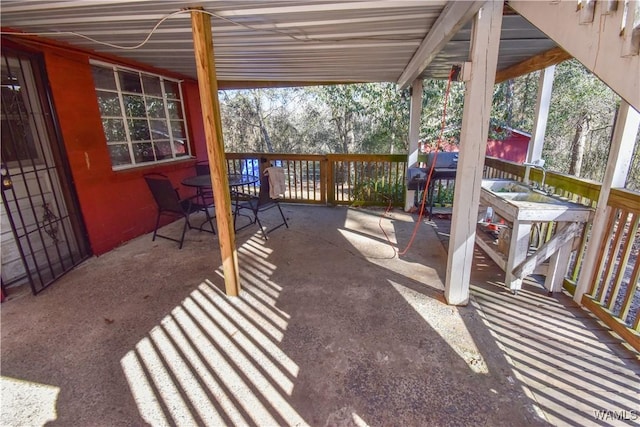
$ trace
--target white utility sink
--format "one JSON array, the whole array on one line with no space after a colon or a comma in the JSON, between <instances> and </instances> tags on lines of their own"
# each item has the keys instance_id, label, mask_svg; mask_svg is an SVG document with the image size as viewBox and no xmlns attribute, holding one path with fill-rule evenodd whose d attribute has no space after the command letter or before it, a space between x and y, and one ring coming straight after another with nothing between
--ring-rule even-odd
<instances>
[{"instance_id":1,"label":"white utility sink","mask_svg":"<svg viewBox=\"0 0 640 427\"><path fill-rule=\"evenodd\" d=\"M486 179L482 181L482 187L479 204L492 207L495 213L511 223L515 220L546 221L575 221L582 222L586 221L591 211L588 207L549 195L516 181Z\"/></svg>"},{"instance_id":2,"label":"white utility sink","mask_svg":"<svg viewBox=\"0 0 640 427\"><path fill-rule=\"evenodd\" d=\"M482 209L492 208L494 221L499 220L501 231L499 237L505 245L496 245L491 240L487 240L481 231L476 234L476 242L505 272L505 284L515 293L521 286L522 278L531 270L530 265L538 266L550 257L545 286L550 292L560 290L571 252L571 241L577 234L578 227L574 224L588 222L592 213L592 208L543 193L517 181L500 179L484 179L481 185L480 204ZM552 239L530 254L530 235L533 223L552 222L556 223L556 233ZM544 253L539 252L543 248Z\"/></svg>"}]
</instances>

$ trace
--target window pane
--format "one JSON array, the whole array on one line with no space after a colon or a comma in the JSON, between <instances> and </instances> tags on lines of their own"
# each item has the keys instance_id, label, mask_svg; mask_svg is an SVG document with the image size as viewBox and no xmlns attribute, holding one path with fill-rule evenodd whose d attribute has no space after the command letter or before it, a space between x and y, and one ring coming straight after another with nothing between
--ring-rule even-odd
<instances>
[{"instance_id":1,"label":"window pane","mask_svg":"<svg viewBox=\"0 0 640 427\"><path fill-rule=\"evenodd\" d=\"M165 91L166 93L167 98L180 99L179 93L179 87L177 83L172 81L164 80Z\"/></svg>"},{"instance_id":2,"label":"window pane","mask_svg":"<svg viewBox=\"0 0 640 427\"><path fill-rule=\"evenodd\" d=\"M126 165L131 164L131 160L129 152L128 145L124 144L120 144L118 145L110 145L108 146L112 163L113 166Z\"/></svg>"},{"instance_id":3,"label":"window pane","mask_svg":"<svg viewBox=\"0 0 640 427\"><path fill-rule=\"evenodd\" d=\"M188 154L184 141L180 140L174 140L174 149L177 157L187 156Z\"/></svg>"},{"instance_id":4,"label":"window pane","mask_svg":"<svg viewBox=\"0 0 640 427\"><path fill-rule=\"evenodd\" d=\"M169 141L161 141L157 142L154 142L155 152L157 160L167 159L172 158L171 146Z\"/></svg>"},{"instance_id":5,"label":"window pane","mask_svg":"<svg viewBox=\"0 0 640 427\"><path fill-rule=\"evenodd\" d=\"M102 119L103 128L107 142L126 142L127 140L125 130L124 123L122 119Z\"/></svg>"},{"instance_id":6,"label":"window pane","mask_svg":"<svg viewBox=\"0 0 640 427\"><path fill-rule=\"evenodd\" d=\"M186 133L183 121L171 121L171 126L172 134L174 138L182 139L186 139Z\"/></svg>"},{"instance_id":7,"label":"window pane","mask_svg":"<svg viewBox=\"0 0 640 427\"><path fill-rule=\"evenodd\" d=\"M125 92L129 92L142 93L142 87L139 75L138 73L134 73L123 71L118 72L120 79L120 85L121 91Z\"/></svg>"},{"instance_id":8,"label":"window pane","mask_svg":"<svg viewBox=\"0 0 640 427\"><path fill-rule=\"evenodd\" d=\"M163 97L161 87L160 80L158 77L148 76L143 76L142 79L144 88L144 92L146 95L150 95L159 97Z\"/></svg>"},{"instance_id":9,"label":"window pane","mask_svg":"<svg viewBox=\"0 0 640 427\"><path fill-rule=\"evenodd\" d=\"M98 66L93 66L92 71L94 82L96 88L101 89L117 90L117 85L116 87L114 72L112 69Z\"/></svg>"},{"instance_id":10,"label":"window pane","mask_svg":"<svg viewBox=\"0 0 640 427\"><path fill-rule=\"evenodd\" d=\"M174 140L174 149L177 156L181 156L188 155L187 145L186 132L184 126L184 122L180 121L171 121L171 129Z\"/></svg>"},{"instance_id":11,"label":"window pane","mask_svg":"<svg viewBox=\"0 0 640 427\"><path fill-rule=\"evenodd\" d=\"M130 95L123 95L123 99L125 110L127 117L146 117L144 101L142 96Z\"/></svg>"},{"instance_id":12,"label":"window pane","mask_svg":"<svg viewBox=\"0 0 640 427\"><path fill-rule=\"evenodd\" d=\"M141 119L137 120L128 120L129 131L130 135L132 141L141 141L145 140L147 141L151 139L149 131L148 124L146 119Z\"/></svg>"},{"instance_id":13,"label":"window pane","mask_svg":"<svg viewBox=\"0 0 640 427\"><path fill-rule=\"evenodd\" d=\"M121 116L121 109L118 94L113 92L109 92L97 91L97 95L100 111L102 116Z\"/></svg>"},{"instance_id":14,"label":"window pane","mask_svg":"<svg viewBox=\"0 0 640 427\"><path fill-rule=\"evenodd\" d=\"M170 119L182 119L182 110L181 105L179 101L167 101L167 105Z\"/></svg>"},{"instance_id":15,"label":"window pane","mask_svg":"<svg viewBox=\"0 0 640 427\"><path fill-rule=\"evenodd\" d=\"M148 115L153 118L165 118L165 114L164 103L162 99L158 98L146 97L147 109Z\"/></svg>"},{"instance_id":16,"label":"window pane","mask_svg":"<svg viewBox=\"0 0 640 427\"><path fill-rule=\"evenodd\" d=\"M151 143L134 143L133 146L134 156L136 163L140 163L149 162L155 161L155 158L152 145Z\"/></svg>"},{"instance_id":17,"label":"window pane","mask_svg":"<svg viewBox=\"0 0 640 427\"><path fill-rule=\"evenodd\" d=\"M150 120L151 130L151 135L153 140L169 140L170 138L166 121L162 120Z\"/></svg>"}]
</instances>

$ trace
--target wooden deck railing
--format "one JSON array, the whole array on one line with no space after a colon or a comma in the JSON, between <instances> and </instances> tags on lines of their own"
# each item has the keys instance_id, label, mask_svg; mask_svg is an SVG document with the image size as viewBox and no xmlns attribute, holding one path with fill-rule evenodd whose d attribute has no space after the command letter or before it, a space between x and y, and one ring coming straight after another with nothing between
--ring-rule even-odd
<instances>
[{"instance_id":1,"label":"wooden deck railing","mask_svg":"<svg viewBox=\"0 0 640 427\"><path fill-rule=\"evenodd\" d=\"M285 182L287 190L283 201L296 203L310 203L323 204L327 203L326 192L326 170L327 166L326 156L318 155L283 154L263 153L226 153L228 169L230 173L242 173L258 175L265 166L262 162L263 159L275 166L281 166L285 171ZM252 185L242 190L245 192L257 192L257 185Z\"/></svg>"},{"instance_id":2,"label":"wooden deck railing","mask_svg":"<svg viewBox=\"0 0 640 427\"><path fill-rule=\"evenodd\" d=\"M613 189L607 203L608 215L607 232L599 244L601 248L589 291L582 297L582 303L640 352L640 336L639 332L640 318L640 255L640 237L638 233L640 218L640 194L621 189Z\"/></svg>"},{"instance_id":3,"label":"wooden deck railing","mask_svg":"<svg viewBox=\"0 0 640 427\"><path fill-rule=\"evenodd\" d=\"M333 154L327 156L328 168L328 201L337 204L386 205L390 203L397 206L402 206L404 201L407 155L345 155Z\"/></svg>"},{"instance_id":4,"label":"wooden deck railing","mask_svg":"<svg viewBox=\"0 0 640 427\"><path fill-rule=\"evenodd\" d=\"M250 153L227 153L227 164L230 173L243 173L260 174L263 159L274 165L283 167L285 172L287 192L283 201L295 203L374 205L386 205L390 203L396 206L402 206L404 202L406 163L407 155L343 155L339 154L317 155ZM253 192L258 191L254 185L243 190Z\"/></svg>"}]
</instances>

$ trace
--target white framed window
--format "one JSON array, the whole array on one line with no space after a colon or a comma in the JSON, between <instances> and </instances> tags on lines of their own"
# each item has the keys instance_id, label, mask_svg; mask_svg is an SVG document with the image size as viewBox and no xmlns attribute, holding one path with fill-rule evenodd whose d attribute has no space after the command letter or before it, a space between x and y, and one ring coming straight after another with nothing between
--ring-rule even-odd
<instances>
[{"instance_id":1,"label":"white framed window","mask_svg":"<svg viewBox=\"0 0 640 427\"><path fill-rule=\"evenodd\" d=\"M92 70L98 103L104 132L111 159L113 169L117 170L154 163L171 161L190 156L190 149L184 111L180 81L115 65L92 61Z\"/></svg>"}]
</instances>

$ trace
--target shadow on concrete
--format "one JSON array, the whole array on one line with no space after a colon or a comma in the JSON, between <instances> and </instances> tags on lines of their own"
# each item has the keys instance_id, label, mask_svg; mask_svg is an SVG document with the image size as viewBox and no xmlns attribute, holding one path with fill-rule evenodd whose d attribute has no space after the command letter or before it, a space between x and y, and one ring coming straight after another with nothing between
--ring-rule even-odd
<instances>
[{"instance_id":1,"label":"shadow on concrete","mask_svg":"<svg viewBox=\"0 0 640 427\"><path fill-rule=\"evenodd\" d=\"M476 247L471 280L471 302L478 311L499 349L504 353L512 368L514 377L519 380L527 396L531 398L537 413L555 425L637 425L640 421L640 356L593 315L576 304L565 291L549 295L543 286L544 276L530 276L524 282L524 288L515 296L504 285L504 274L484 252ZM435 218L433 225L446 248L450 221L446 218Z\"/></svg>"},{"instance_id":2,"label":"shadow on concrete","mask_svg":"<svg viewBox=\"0 0 640 427\"><path fill-rule=\"evenodd\" d=\"M237 236L243 291L238 298L225 297L217 241L210 234L189 232L182 250L169 241L152 241L146 235L98 258L91 259L38 297L23 297L2 305L2 376L42 385L48 393L40 412L6 404L4 380L2 418L19 424L42 425L28 421L46 419L53 395L56 410L50 425L411 425L546 425L535 409L535 396L527 395L504 352L508 344L495 337L484 306L450 307L443 302L441 274L446 255L432 228L421 226L413 251L397 258L379 229L381 211L362 209L284 206L291 228L276 230L265 242L256 228L247 228ZM412 231L415 219L401 212L393 212L383 225L399 247ZM180 224L167 225L168 232Z\"/></svg>"}]
</instances>

